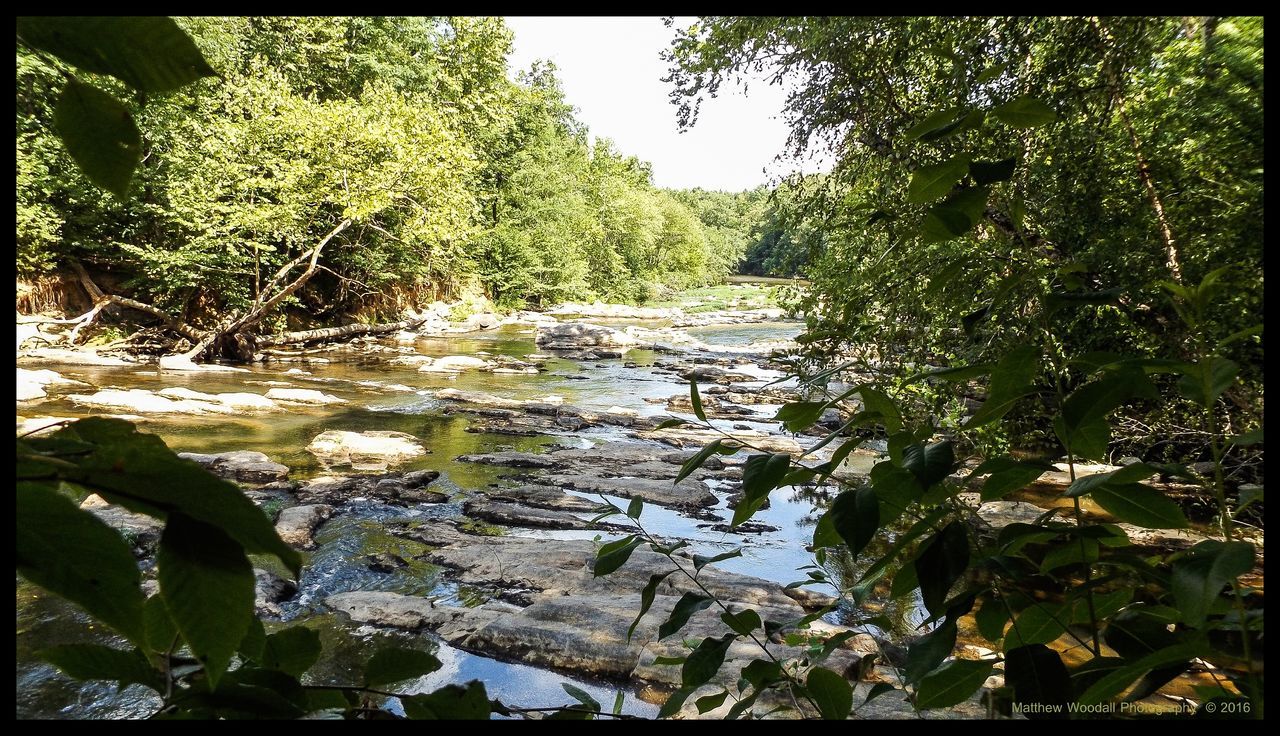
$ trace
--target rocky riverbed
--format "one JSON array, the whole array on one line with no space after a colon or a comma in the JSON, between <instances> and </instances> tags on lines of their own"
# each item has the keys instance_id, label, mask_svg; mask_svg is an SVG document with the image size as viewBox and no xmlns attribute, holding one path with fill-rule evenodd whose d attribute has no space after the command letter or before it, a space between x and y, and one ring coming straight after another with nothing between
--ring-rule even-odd
<instances>
[{"instance_id":1,"label":"rocky riverbed","mask_svg":"<svg viewBox=\"0 0 1280 736\"><path fill-rule=\"evenodd\" d=\"M171 371L118 358L35 349L19 355L18 433L40 431L65 419L97 414L128 417L217 474L234 481L274 519L280 536L306 553L307 564L296 586L268 566L259 569L258 609L271 620L315 626L327 645L317 676L337 672L388 637L433 645L446 667L408 689L426 691L450 680L482 677L495 697L516 705L558 705L565 699L558 683L568 680L606 703L622 690L628 713L650 716L679 683L679 668L662 662L687 651L681 637L658 638L656 628L693 584L679 573L665 578L632 637L626 637L649 577L671 569L671 560L643 547L611 576L593 575L599 545L636 530L621 516L595 520L598 505L642 500L645 530L667 543L687 542L675 559L692 569L694 555L712 556L742 546L743 554L704 567L697 578L734 613L751 607L769 621L792 622L833 602L829 590L787 584L801 578L820 505L834 489L812 487L778 491L751 524L730 532L728 525L741 485L742 457L715 457L679 483L672 483L682 463L723 430L772 452L803 453L818 438L785 434L769 419L781 403L801 396L795 385L781 382L770 357L801 328L760 310L689 318L668 310L608 309L609 305L570 305L545 315L470 321L470 332L432 323L423 331L281 354L241 371ZM19 716L118 717L147 712L137 687L115 692L71 682L30 656L39 647L107 635L86 629L79 613L19 582ZM855 679L861 695L878 682L895 683L902 641L925 616L910 603L890 611L899 623L893 632L861 625L858 612L839 606L806 627L807 634L851 633L824 664ZM90 498L86 505L128 537L148 575L159 527L154 522ZM738 641L712 683L688 700L681 717L697 717L694 699L734 683L742 666L763 654L756 643ZM697 380L715 430L657 427L668 417L692 418L688 380ZM983 518L993 529L1044 512L1032 501L986 504ZM694 615L684 636L698 639L729 632L718 611L706 609ZM892 693L876 699L861 714L872 717L917 717L910 705ZM804 652L793 623L762 644L779 659ZM866 473L879 454L859 448L841 467L843 477ZM987 711L975 700L926 717L983 716ZM1178 545L1178 539L1151 539L1153 545ZM778 704L760 701L761 714Z\"/></svg>"}]
</instances>

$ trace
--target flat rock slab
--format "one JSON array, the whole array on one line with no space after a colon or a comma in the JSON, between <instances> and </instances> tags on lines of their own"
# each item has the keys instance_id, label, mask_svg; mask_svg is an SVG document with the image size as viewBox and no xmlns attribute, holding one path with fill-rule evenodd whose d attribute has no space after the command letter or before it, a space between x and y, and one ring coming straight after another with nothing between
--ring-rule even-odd
<instances>
[{"instance_id":1,"label":"flat rock slab","mask_svg":"<svg viewBox=\"0 0 1280 736\"><path fill-rule=\"evenodd\" d=\"M566 493L562 488L536 485L521 485L512 487L491 486L478 491L486 497L494 501L518 504L545 509L575 512L590 512L597 508L600 504Z\"/></svg>"},{"instance_id":2,"label":"flat rock slab","mask_svg":"<svg viewBox=\"0 0 1280 736\"><path fill-rule=\"evenodd\" d=\"M644 439L654 440L677 447L698 449L717 439L723 439L723 435L709 430L677 427L634 432L633 436ZM775 436L754 430L735 431L734 436L749 442L761 450L776 453L785 453L798 456L805 451L798 441L788 438Z\"/></svg>"},{"instance_id":3,"label":"flat rock slab","mask_svg":"<svg viewBox=\"0 0 1280 736\"><path fill-rule=\"evenodd\" d=\"M517 400L485 393L450 388L436 391L435 398L460 405L453 410L491 417L500 417L501 421L489 423L496 429L505 424L520 422L532 429L545 429L549 431L577 430L586 427L604 425L638 428L649 428L657 426L661 418L635 415L632 411L616 407L611 411L593 411L555 401L537 400ZM507 413L494 414L496 409Z\"/></svg>"},{"instance_id":4,"label":"flat rock slab","mask_svg":"<svg viewBox=\"0 0 1280 736\"><path fill-rule=\"evenodd\" d=\"M98 409L122 410L139 414L184 414L189 415L234 414L237 410L231 407L217 403L187 399L171 399L143 389L120 390L114 389L105 389L92 394L72 394L66 397L76 404Z\"/></svg>"},{"instance_id":5,"label":"flat rock slab","mask_svg":"<svg viewBox=\"0 0 1280 736\"><path fill-rule=\"evenodd\" d=\"M388 531L436 547L428 556L432 562L451 568L460 582L497 588L542 592L555 591L566 594L592 594L611 595L640 591L649 581L650 576L672 569L670 561L642 544L621 568L607 576L595 577L593 573L597 544L591 540L558 540L468 535L443 522L426 522L402 527L388 527ZM712 592L723 599L750 605L766 605L792 610L798 617L807 608L817 608L832 602L831 597L805 588L784 589L777 583L708 566L703 569L698 579ZM668 577L658 588L659 593L676 596L699 589L684 576L677 574ZM685 558L687 568L692 566L691 558Z\"/></svg>"},{"instance_id":6,"label":"flat rock slab","mask_svg":"<svg viewBox=\"0 0 1280 736\"><path fill-rule=\"evenodd\" d=\"M119 358L100 355L93 351L87 350L76 350L57 348L38 348L23 351L18 355L18 359L67 365L96 366L122 366L137 365L137 361L129 361Z\"/></svg>"},{"instance_id":7,"label":"flat rock slab","mask_svg":"<svg viewBox=\"0 0 1280 736\"><path fill-rule=\"evenodd\" d=\"M205 454L184 452L178 453L179 457L195 461L216 475L228 479L251 484L266 484L286 479L289 473L289 468L282 464L271 461L268 456L260 452L242 450L213 454Z\"/></svg>"},{"instance_id":8,"label":"flat rock slab","mask_svg":"<svg viewBox=\"0 0 1280 736\"><path fill-rule=\"evenodd\" d=\"M681 666L656 664L658 658L688 655L683 639L725 635L729 630L716 607L696 612L679 634L657 642L657 628L669 616L679 597L659 593L629 641L626 632L641 607L639 594L541 595L529 606L513 611L509 606L486 604L476 608L463 608L434 603L427 599L383 592L352 592L330 596L325 603L357 621L413 629L428 628L461 649L571 672L618 679L633 678L643 683L671 688L680 684ZM740 639L731 644L714 681L727 686L736 682L744 665L766 655L755 642ZM862 655L850 649L837 649L823 665L839 671L855 670ZM795 617L793 610L756 605L750 607L767 620L784 621ZM767 648L778 659L801 657L805 650L771 641ZM726 607L736 613L749 607L729 602Z\"/></svg>"},{"instance_id":9,"label":"flat rock slab","mask_svg":"<svg viewBox=\"0 0 1280 736\"><path fill-rule=\"evenodd\" d=\"M326 405L347 403L344 399L312 389L272 388L266 392L265 397L272 400L295 404L312 405Z\"/></svg>"},{"instance_id":10,"label":"flat rock slab","mask_svg":"<svg viewBox=\"0 0 1280 736\"><path fill-rule=\"evenodd\" d=\"M679 371L678 375L685 380L695 380L699 382L707 382L725 385L735 383L750 382L760 380L759 378L751 375L729 371L716 366L704 365L699 365Z\"/></svg>"},{"instance_id":11,"label":"flat rock slab","mask_svg":"<svg viewBox=\"0 0 1280 736\"><path fill-rule=\"evenodd\" d=\"M235 392L215 394L204 393L181 387L168 387L157 392L159 395L177 399L188 399L225 405L233 409L250 411L261 410L272 410L277 408L277 404L263 395L247 392Z\"/></svg>"},{"instance_id":12,"label":"flat rock slab","mask_svg":"<svg viewBox=\"0 0 1280 736\"><path fill-rule=\"evenodd\" d=\"M687 478L675 485L669 480L632 477L602 477L585 474L566 474L543 474L538 481L543 484L573 490L583 493L598 493L630 499L637 498L659 505L680 508L697 508L713 506L719 501L704 482Z\"/></svg>"},{"instance_id":13,"label":"flat rock slab","mask_svg":"<svg viewBox=\"0 0 1280 736\"><path fill-rule=\"evenodd\" d=\"M427 486L439 477L439 472L431 470L420 470L403 473L385 473L377 475L339 476L323 476L313 479L296 491L297 498L304 503L322 503L332 505L340 505L359 498L400 505L411 503L439 503L449 500L446 494L428 490Z\"/></svg>"},{"instance_id":14,"label":"flat rock slab","mask_svg":"<svg viewBox=\"0 0 1280 736\"><path fill-rule=\"evenodd\" d=\"M562 449L543 453L508 451L464 455L457 457L458 461L513 468L570 471L608 476L623 476L672 481L678 473L681 465L694 455L693 451L674 451L658 444L627 442L612 442L598 447ZM736 477L740 476L740 469L726 466L720 456L713 456L689 476L694 479Z\"/></svg>"},{"instance_id":15,"label":"flat rock slab","mask_svg":"<svg viewBox=\"0 0 1280 736\"><path fill-rule=\"evenodd\" d=\"M608 526L582 519L566 511L554 510L498 501L478 500L464 503L463 512L470 517L505 526L578 530L604 529Z\"/></svg>"},{"instance_id":16,"label":"flat rock slab","mask_svg":"<svg viewBox=\"0 0 1280 736\"><path fill-rule=\"evenodd\" d=\"M403 462L429 452L416 437L402 432L384 431L355 432L331 430L322 433L313 439L305 449L327 465L348 465L357 470L372 470L385 469L388 465Z\"/></svg>"}]
</instances>

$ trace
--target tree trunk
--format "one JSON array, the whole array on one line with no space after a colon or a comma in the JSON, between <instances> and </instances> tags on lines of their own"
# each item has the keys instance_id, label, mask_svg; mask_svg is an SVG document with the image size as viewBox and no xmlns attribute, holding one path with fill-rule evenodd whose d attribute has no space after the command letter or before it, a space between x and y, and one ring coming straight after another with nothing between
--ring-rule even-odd
<instances>
[{"instance_id":1,"label":"tree trunk","mask_svg":"<svg viewBox=\"0 0 1280 736\"><path fill-rule=\"evenodd\" d=\"M104 308L110 305L118 305L144 312L162 320L167 328L193 342L194 347L182 355L190 361L220 359L235 362L251 362L258 349L259 341L250 331L285 299L297 291L318 271L321 252L328 243L352 224L352 220L344 219L318 243L280 268L267 283L258 290L253 303L243 314L229 318L212 330L198 330L185 322L151 305L121 296L104 294L78 262L70 262L96 307L85 318L92 319ZM334 337L355 334L376 333L402 329L413 320L389 325L359 325L272 336L281 341L263 344L282 344L327 339L325 335L318 335L290 340L290 336L332 332ZM305 269L291 281L285 283L292 270L305 263Z\"/></svg>"},{"instance_id":2,"label":"tree trunk","mask_svg":"<svg viewBox=\"0 0 1280 736\"><path fill-rule=\"evenodd\" d=\"M362 324L353 324L345 326L283 333L261 337L256 341L259 347L271 347L292 344L301 344L369 334L382 334L414 328L424 323L426 318L404 320L399 322L370 325Z\"/></svg>"}]
</instances>

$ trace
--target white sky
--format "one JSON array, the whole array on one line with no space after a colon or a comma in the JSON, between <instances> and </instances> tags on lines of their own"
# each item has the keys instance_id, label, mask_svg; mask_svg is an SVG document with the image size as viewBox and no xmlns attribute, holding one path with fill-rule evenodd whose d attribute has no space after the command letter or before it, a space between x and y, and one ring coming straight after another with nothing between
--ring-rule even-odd
<instances>
[{"instance_id":1,"label":"white sky","mask_svg":"<svg viewBox=\"0 0 1280 736\"><path fill-rule=\"evenodd\" d=\"M761 82L749 84L749 97L736 88L723 86L717 98L705 100L696 125L685 133L677 132L676 107L669 100L670 85L661 81L668 71L658 54L669 45L677 29L665 27L660 17L506 17L506 22L516 35L510 62L512 72L527 68L536 58L554 61L569 104L579 108L579 119L586 123L592 135L611 138L620 152L652 163L656 186L663 187L739 191L766 183L790 172L790 167L774 162L774 157L783 150L789 129L779 116L785 100L784 89ZM694 18L676 18L677 27L688 26Z\"/></svg>"}]
</instances>

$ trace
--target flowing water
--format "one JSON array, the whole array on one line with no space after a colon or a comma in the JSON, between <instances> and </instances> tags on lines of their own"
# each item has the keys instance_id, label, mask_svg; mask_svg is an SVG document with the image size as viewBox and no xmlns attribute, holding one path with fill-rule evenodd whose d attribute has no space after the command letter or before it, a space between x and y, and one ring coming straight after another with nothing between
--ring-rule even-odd
<instances>
[{"instance_id":1,"label":"flowing water","mask_svg":"<svg viewBox=\"0 0 1280 736\"><path fill-rule=\"evenodd\" d=\"M492 695L513 706L553 706L570 702L560 685L569 681L611 705L620 686L626 691L624 712L651 717L658 707L639 698L631 688L469 654L432 640L430 634L411 634L344 622L323 607L326 595L353 590L383 590L434 597L451 604L478 605L485 594L449 581L435 565L413 560L421 545L387 534L382 527L387 520L457 515L468 492L498 481L517 470L453 461L458 455L509 449L528 451L553 444L583 447L622 438L619 428L593 428L556 436L525 437L467 432L468 417L444 413L446 403L432 398L436 389L454 387L521 399L553 397L587 409L627 408L642 414L666 414L665 399L689 390L680 378L653 372L654 353L633 349L624 359L583 362L551 358L539 376L468 372L456 376L424 372L390 362L403 347L386 341L323 354L331 361L257 366L239 373L161 373L150 367L54 367L65 376L106 388L158 390L173 385L209 393L248 391L262 393L274 385L317 389L346 400L344 404L243 416L149 417L139 423L179 451L216 452L240 449L260 451L291 468L291 479L304 480L327 470L304 447L323 430L395 430L419 437L431 452L396 469L434 469L442 475L431 487L454 497L451 503L402 507L355 501L318 531L316 548L308 552L299 595L282 606L284 622L315 627L325 643L325 655L308 676L316 682L354 682L359 664L384 638L402 639L433 648L445 667L401 690L426 691L448 682L482 678ZM157 703L140 685L117 691L109 684L72 682L32 656L42 647L79 641L112 642L112 635L66 604L21 581L17 585L18 717L113 718L145 716ZM774 493L771 506L754 519L778 529L758 534L734 534L709 530L710 523L650 504L645 509L646 528L657 536L688 539L698 554L714 554L745 544L744 555L718 564L726 569L786 583L805 577L797 569L813 561L806 549L818 516L812 499L791 490ZM537 352L531 328L511 326L484 333L420 339L411 348L424 355L504 355L521 359ZM802 326L791 321L690 329L691 335L707 343L734 346L796 337ZM19 406L23 415L84 416L90 413L62 396L81 390L72 388L39 403ZM777 431L769 421L777 406L754 406L757 416L716 423L728 430L735 424ZM411 563L387 574L368 569L365 556L392 552ZM611 532L510 530L509 534L548 538L612 538ZM732 513L724 504L725 493L713 488L722 501L710 511L727 523ZM776 376L760 371L762 382ZM609 499L625 508L625 499Z\"/></svg>"}]
</instances>

